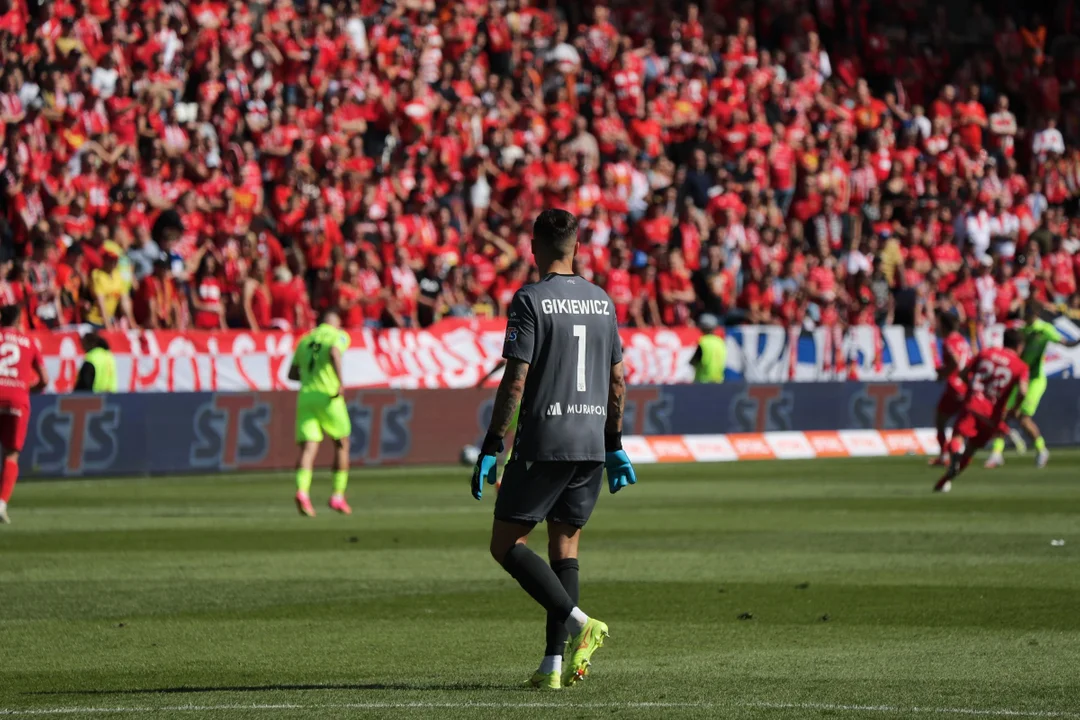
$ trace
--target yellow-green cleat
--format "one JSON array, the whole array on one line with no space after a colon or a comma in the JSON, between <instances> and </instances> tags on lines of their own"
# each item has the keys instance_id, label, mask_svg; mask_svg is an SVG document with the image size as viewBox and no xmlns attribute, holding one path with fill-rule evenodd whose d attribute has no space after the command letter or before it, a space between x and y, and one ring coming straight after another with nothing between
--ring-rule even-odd
<instances>
[{"instance_id":1,"label":"yellow-green cleat","mask_svg":"<svg viewBox=\"0 0 1080 720\"><path fill-rule=\"evenodd\" d=\"M556 690L562 688L562 681L559 672L552 672L544 674L537 671L533 675L525 684L525 688L530 688L542 690Z\"/></svg>"},{"instance_id":2,"label":"yellow-green cleat","mask_svg":"<svg viewBox=\"0 0 1080 720\"><path fill-rule=\"evenodd\" d=\"M604 640L609 636L609 630L606 624L598 620L590 618L580 632L570 640L569 653L563 672L562 681L562 686L570 686L583 679L587 675L592 655L604 644Z\"/></svg>"}]
</instances>

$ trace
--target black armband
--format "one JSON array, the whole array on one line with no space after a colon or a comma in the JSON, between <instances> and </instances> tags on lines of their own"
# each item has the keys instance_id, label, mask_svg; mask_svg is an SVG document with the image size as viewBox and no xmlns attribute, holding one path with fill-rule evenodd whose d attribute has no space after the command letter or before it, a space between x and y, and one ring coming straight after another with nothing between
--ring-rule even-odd
<instances>
[{"instance_id":1,"label":"black armband","mask_svg":"<svg viewBox=\"0 0 1080 720\"><path fill-rule=\"evenodd\" d=\"M604 436L605 452L615 452L623 449L622 442L622 435L621 431L616 431L614 432L605 432Z\"/></svg>"},{"instance_id":2,"label":"black armband","mask_svg":"<svg viewBox=\"0 0 1080 720\"><path fill-rule=\"evenodd\" d=\"M503 439L493 433L487 432L480 449L482 455L488 455L497 456L503 449Z\"/></svg>"}]
</instances>

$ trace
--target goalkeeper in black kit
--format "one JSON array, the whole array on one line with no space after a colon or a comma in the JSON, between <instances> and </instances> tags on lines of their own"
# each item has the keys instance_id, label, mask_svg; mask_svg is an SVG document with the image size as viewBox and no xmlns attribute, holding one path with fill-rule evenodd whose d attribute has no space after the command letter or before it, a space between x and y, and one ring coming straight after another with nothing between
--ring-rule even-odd
<instances>
[{"instance_id":1,"label":"goalkeeper in black kit","mask_svg":"<svg viewBox=\"0 0 1080 720\"><path fill-rule=\"evenodd\" d=\"M636 482L635 472L621 444L625 389L621 344L613 304L605 291L572 273L578 226L575 216L561 209L541 212L533 226L532 248L542 279L517 291L510 308L503 353L507 365L497 393L492 419L472 477L472 495L479 501L485 484L495 484L497 457L520 401L520 415L512 453L496 500L490 550L495 560L547 611L546 648L541 665L526 685L537 688L557 689L583 680L593 657L608 635L608 625L585 614L578 606L578 542L599 496L606 467L610 493ZM525 545L528 536L537 523L547 521L549 564Z\"/></svg>"}]
</instances>

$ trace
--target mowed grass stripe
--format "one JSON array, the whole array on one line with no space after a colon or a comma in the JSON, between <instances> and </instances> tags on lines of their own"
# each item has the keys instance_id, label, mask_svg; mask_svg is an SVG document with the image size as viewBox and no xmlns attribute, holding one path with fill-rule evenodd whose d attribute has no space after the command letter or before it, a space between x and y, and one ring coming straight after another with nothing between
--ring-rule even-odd
<instances>
[{"instance_id":1,"label":"mowed grass stripe","mask_svg":"<svg viewBox=\"0 0 1080 720\"><path fill-rule=\"evenodd\" d=\"M612 498L605 494L585 537L582 561L583 607L611 623L614 634L586 684L556 702L590 703L589 716L678 717L790 717L866 716L921 707L1063 713L1080 710L1080 613L1075 613L1080 539L1080 454L1057 452L1049 469L1035 473L1026 457L992 473L973 468L948 498L929 494L934 475L920 458L641 467L639 486ZM396 717L554 717L565 710L521 707L535 700L518 688L543 650L543 614L485 554L491 507L467 497L465 468L356 471L351 492L355 516L295 517L288 474L23 483L16 491L13 526L0 529L0 709L101 708L101 693L203 688L189 694L198 706L238 705L247 710L207 709L205 716L243 718L257 705L283 705L279 717L339 717L346 704L381 704ZM329 478L319 476L314 495L324 501ZM644 703L670 703L664 713Z\"/></svg>"}]
</instances>

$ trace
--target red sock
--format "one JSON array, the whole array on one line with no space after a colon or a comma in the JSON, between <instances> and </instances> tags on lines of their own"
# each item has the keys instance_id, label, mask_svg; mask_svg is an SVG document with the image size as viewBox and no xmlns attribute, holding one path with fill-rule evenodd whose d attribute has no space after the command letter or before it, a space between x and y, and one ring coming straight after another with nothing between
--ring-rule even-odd
<instances>
[{"instance_id":1,"label":"red sock","mask_svg":"<svg viewBox=\"0 0 1080 720\"><path fill-rule=\"evenodd\" d=\"M6 460L0 473L0 501L7 502L9 501L18 478L19 470L18 462L15 460Z\"/></svg>"}]
</instances>

